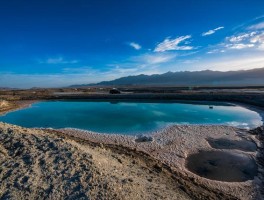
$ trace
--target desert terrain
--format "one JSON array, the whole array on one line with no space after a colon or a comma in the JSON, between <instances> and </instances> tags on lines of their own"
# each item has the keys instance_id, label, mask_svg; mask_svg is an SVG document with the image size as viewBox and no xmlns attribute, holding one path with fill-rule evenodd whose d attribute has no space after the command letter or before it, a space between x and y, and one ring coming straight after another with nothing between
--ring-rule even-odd
<instances>
[{"instance_id":1,"label":"desert terrain","mask_svg":"<svg viewBox=\"0 0 264 200\"><path fill-rule=\"evenodd\" d=\"M96 199L263 199L263 185L264 181L263 174L263 141L264 136L263 126L253 130L246 130L232 127L220 126L172 126L149 135L139 136L108 135L73 129L30 129L12 125L0 123L0 160L1 164L0 175L1 186L0 192L1 199ZM137 92L114 95L109 95L107 91L84 92L85 94L73 94L77 91L72 89L56 93L58 89L37 91L27 90L14 91L6 90L1 92L1 105L0 114L30 106L35 101L59 99L118 100L130 99L142 101L147 98L157 100L162 99L185 100L217 100L230 101L243 104L262 113L263 94L257 90L246 92L244 90L236 95L232 92L224 91L220 93L204 91L186 91L166 93L159 93L153 92L149 94ZM232 158L242 162L241 166L234 167L234 171L220 170L225 167L229 169ZM205 159L202 164L193 158ZM220 164L213 159L220 159ZM241 174L246 175L240 180ZM210 174L208 170L217 173ZM221 162L228 163L221 166Z\"/></svg>"}]
</instances>

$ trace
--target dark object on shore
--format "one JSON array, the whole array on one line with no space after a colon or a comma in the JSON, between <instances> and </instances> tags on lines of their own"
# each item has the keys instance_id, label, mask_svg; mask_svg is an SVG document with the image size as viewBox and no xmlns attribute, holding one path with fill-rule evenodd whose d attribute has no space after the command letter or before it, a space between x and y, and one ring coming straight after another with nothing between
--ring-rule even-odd
<instances>
[{"instance_id":1,"label":"dark object on shore","mask_svg":"<svg viewBox=\"0 0 264 200\"><path fill-rule=\"evenodd\" d=\"M110 90L109 93L112 94L120 94L121 93L118 89L114 88Z\"/></svg>"},{"instance_id":2,"label":"dark object on shore","mask_svg":"<svg viewBox=\"0 0 264 200\"><path fill-rule=\"evenodd\" d=\"M209 106L209 109L213 109L213 106Z\"/></svg>"},{"instance_id":3,"label":"dark object on shore","mask_svg":"<svg viewBox=\"0 0 264 200\"><path fill-rule=\"evenodd\" d=\"M250 134L255 135L260 135L261 137L262 133L264 136L264 126L259 126L261 127L258 127L254 129L249 131Z\"/></svg>"},{"instance_id":4,"label":"dark object on shore","mask_svg":"<svg viewBox=\"0 0 264 200\"><path fill-rule=\"evenodd\" d=\"M157 164L156 163L153 167L153 168L157 173L161 173L163 171L162 166L161 166Z\"/></svg>"},{"instance_id":5,"label":"dark object on shore","mask_svg":"<svg viewBox=\"0 0 264 200\"><path fill-rule=\"evenodd\" d=\"M150 136L141 136L143 135L139 136L135 139L135 142L152 142L153 140L154 139Z\"/></svg>"}]
</instances>

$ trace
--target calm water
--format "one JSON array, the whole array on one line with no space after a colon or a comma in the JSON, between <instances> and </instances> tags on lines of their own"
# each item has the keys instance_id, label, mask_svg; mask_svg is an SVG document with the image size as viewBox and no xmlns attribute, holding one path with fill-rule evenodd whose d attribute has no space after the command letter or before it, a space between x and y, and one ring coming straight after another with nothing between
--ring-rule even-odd
<instances>
[{"instance_id":1,"label":"calm water","mask_svg":"<svg viewBox=\"0 0 264 200\"><path fill-rule=\"evenodd\" d=\"M209 179L222 181L233 182L241 182L254 179L258 172L258 167L256 163L253 158L249 156L244 154L234 153L219 151L200 151L199 153L193 154L187 157L186 167L191 171L201 176Z\"/></svg>"},{"instance_id":2,"label":"calm water","mask_svg":"<svg viewBox=\"0 0 264 200\"><path fill-rule=\"evenodd\" d=\"M256 127L262 124L261 118L259 114L255 112L239 106L234 106L227 104L221 104L213 105L213 109L209 109L209 104L205 102L192 104L186 103L160 103L116 102L100 102L78 101L49 101L32 104L32 107L9 113L4 116L0 116L0 121L14 124L26 127L41 127L64 128L69 127L105 133L118 133L129 134L142 133L157 130L171 124L222 124L242 127L243 128L251 128Z\"/></svg>"}]
</instances>

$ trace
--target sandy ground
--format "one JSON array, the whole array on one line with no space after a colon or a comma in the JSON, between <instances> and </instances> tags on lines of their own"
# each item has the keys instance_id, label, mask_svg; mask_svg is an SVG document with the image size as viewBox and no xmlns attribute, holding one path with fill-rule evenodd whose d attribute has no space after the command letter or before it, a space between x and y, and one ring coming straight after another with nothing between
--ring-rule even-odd
<instances>
[{"instance_id":1,"label":"sandy ground","mask_svg":"<svg viewBox=\"0 0 264 200\"><path fill-rule=\"evenodd\" d=\"M5 111L10 110L10 109L13 105L9 102L4 100L0 100L0 113L3 113Z\"/></svg>"},{"instance_id":2,"label":"sandy ground","mask_svg":"<svg viewBox=\"0 0 264 200\"><path fill-rule=\"evenodd\" d=\"M252 157L256 160L257 152L250 152L242 150L238 148L230 149L216 149L210 146L208 142L209 140L218 139L225 139L233 141L242 141L244 140L253 142L260 148L261 144L255 135L248 134L248 131L232 127L224 126L193 126L184 125L180 126L173 126L161 131L155 133L151 136L153 141L147 142L136 142L137 138L133 136L114 135L104 134L98 134L86 131L67 129L60 130L65 134L84 139L96 143L116 145L126 147L139 151L144 152L170 167L175 173L181 174L182 177L187 177L211 191L218 192L222 191L239 199L258 199L262 198L258 187L262 187L261 182L261 173L253 179L255 180L250 180L243 182L225 182L206 179L199 176L191 172L185 167L186 163L186 158L191 154L197 153L202 150L205 151L223 151L246 155Z\"/></svg>"},{"instance_id":3,"label":"sandy ground","mask_svg":"<svg viewBox=\"0 0 264 200\"><path fill-rule=\"evenodd\" d=\"M256 190L253 185L254 180L243 183L219 183L216 181L212 182L208 180L209 185L196 176L190 176L189 172L185 171L184 167L180 170L168 166L157 159L141 151L118 145L114 145L98 143L93 143L92 140L85 140L65 135L59 131L50 130L28 129L3 123L0 123L0 199L252 199ZM138 148L142 148L146 143L140 143ZM236 194L240 190L241 195ZM218 186L211 186L212 183ZM161 150L160 154L164 154ZM227 186L230 187L227 191Z\"/></svg>"},{"instance_id":4,"label":"sandy ground","mask_svg":"<svg viewBox=\"0 0 264 200\"><path fill-rule=\"evenodd\" d=\"M52 132L33 129L27 129L2 123L0 123L0 199L191 199L192 197L185 192L181 183L176 180L168 170L160 170L155 161L151 159L147 162L143 155L138 157L132 153L128 155L113 151L103 147L98 147L83 143L77 141Z\"/></svg>"},{"instance_id":5,"label":"sandy ground","mask_svg":"<svg viewBox=\"0 0 264 200\"><path fill-rule=\"evenodd\" d=\"M59 130L47 129L28 129L16 126L0 123L0 199L246 199L263 199L263 173L263 135L260 141L259 136L264 134L262 129L258 135L253 132L232 127L222 126L172 126L149 135L145 138L132 136L101 134L73 129L63 129ZM186 167L186 160L190 154L198 153L202 151L221 151L249 156L255 160L259 166L257 175L254 179L243 182L228 182L209 180L189 171ZM211 146L210 141L218 140L247 141L256 144L258 151L249 151L238 145L231 149L225 148L216 148ZM29 106L33 101L23 101L12 104L2 103L0 107L0 115L9 111Z\"/></svg>"},{"instance_id":6,"label":"sandy ground","mask_svg":"<svg viewBox=\"0 0 264 200\"><path fill-rule=\"evenodd\" d=\"M29 107L34 103L38 101L32 100L28 100L12 101L0 100L0 115L3 115L9 112L17 110L24 108Z\"/></svg>"}]
</instances>

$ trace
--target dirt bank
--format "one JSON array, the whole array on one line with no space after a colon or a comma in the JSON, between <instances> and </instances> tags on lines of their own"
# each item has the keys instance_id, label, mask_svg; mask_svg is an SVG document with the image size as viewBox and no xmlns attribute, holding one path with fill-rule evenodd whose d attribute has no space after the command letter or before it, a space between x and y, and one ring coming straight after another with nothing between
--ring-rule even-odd
<instances>
[{"instance_id":1,"label":"dirt bank","mask_svg":"<svg viewBox=\"0 0 264 200\"><path fill-rule=\"evenodd\" d=\"M7 113L12 111L22 109L30 106L32 106L30 105L34 103L38 101L34 100L26 100L12 101L0 100L0 115L3 115Z\"/></svg>"},{"instance_id":2,"label":"dirt bank","mask_svg":"<svg viewBox=\"0 0 264 200\"><path fill-rule=\"evenodd\" d=\"M35 199L38 197L45 199L240 199L231 193L227 192L220 187L217 189L212 188L200 183L199 179L191 177L172 168L144 152L118 145L105 145L64 135L63 133L52 130L48 130L28 129L16 126L0 123L0 199ZM240 186L241 191L245 190L245 186ZM245 192L249 192L248 187ZM251 185L246 184L251 188Z\"/></svg>"},{"instance_id":3,"label":"dirt bank","mask_svg":"<svg viewBox=\"0 0 264 200\"><path fill-rule=\"evenodd\" d=\"M52 132L32 129L27 129L2 123L0 123L0 199L35 199L40 197L44 199L191 199L191 196L184 192L183 185L173 178L172 174L167 170L161 170L156 164L158 163L153 160L146 160L142 157L132 153L128 155L98 146L94 146L65 137Z\"/></svg>"}]
</instances>

